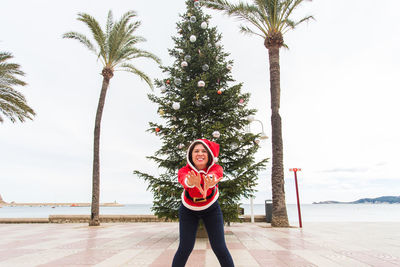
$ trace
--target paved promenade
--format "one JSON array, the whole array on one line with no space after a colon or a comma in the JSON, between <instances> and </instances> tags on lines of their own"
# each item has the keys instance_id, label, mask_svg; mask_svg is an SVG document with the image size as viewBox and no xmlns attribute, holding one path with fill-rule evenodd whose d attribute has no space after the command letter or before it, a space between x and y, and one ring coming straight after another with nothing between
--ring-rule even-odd
<instances>
[{"instance_id":1,"label":"paved promenade","mask_svg":"<svg viewBox=\"0 0 400 267\"><path fill-rule=\"evenodd\" d=\"M20 267L18 266L103 266L107 267L120 266L170 266L175 251L178 245L178 223L106 223L99 227L90 228L85 224L0 224L0 266ZM399 223L304 223L304 228L271 228L265 223L249 223L235 224L225 228L227 242L236 266L250 267L255 266L321 266L325 267L336 266L380 266L385 267L400 266L400 238ZM220 266L211 249L207 239L198 239L187 266L211 267Z\"/></svg>"}]
</instances>

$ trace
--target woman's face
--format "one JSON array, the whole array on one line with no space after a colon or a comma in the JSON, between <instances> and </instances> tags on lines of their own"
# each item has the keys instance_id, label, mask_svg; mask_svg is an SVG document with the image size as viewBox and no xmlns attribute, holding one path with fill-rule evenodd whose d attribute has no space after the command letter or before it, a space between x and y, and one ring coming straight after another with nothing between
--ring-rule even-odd
<instances>
[{"instance_id":1,"label":"woman's face","mask_svg":"<svg viewBox=\"0 0 400 267\"><path fill-rule=\"evenodd\" d=\"M196 168L196 169L201 170L206 168L207 167L208 159L208 154L206 148L201 144L196 144L192 152L192 159Z\"/></svg>"}]
</instances>

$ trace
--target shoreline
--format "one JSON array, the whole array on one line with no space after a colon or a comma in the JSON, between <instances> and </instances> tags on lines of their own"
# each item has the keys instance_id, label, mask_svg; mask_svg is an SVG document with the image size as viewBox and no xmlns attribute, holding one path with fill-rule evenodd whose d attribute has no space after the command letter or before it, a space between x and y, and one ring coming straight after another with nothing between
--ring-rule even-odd
<instances>
[{"instance_id":1,"label":"shoreline","mask_svg":"<svg viewBox=\"0 0 400 267\"><path fill-rule=\"evenodd\" d=\"M43 206L60 207L90 207L92 203L0 203L0 207L17 207L21 206L26 207L39 207ZM102 203L101 202L100 207L122 207L126 205L122 204L121 204L113 202L111 203Z\"/></svg>"},{"instance_id":2,"label":"shoreline","mask_svg":"<svg viewBox=\"0 0 400 267\"><path fill-rule=\"evenodd\" d=\"M0 218L0 224L7 224L30 223L88 223L90 219L90 215L49 215L49 218ZM139 222L176 222L179 220L171 220L163 218L159 218L155 215L100 215L100 223L109 223L122 222L126 223ZM265 215L254 215L255 222L265 222L266 224L266 219ZM251 215L245 215L239 218L241 222L251 222Z\"/></svg>"}]
</instances>

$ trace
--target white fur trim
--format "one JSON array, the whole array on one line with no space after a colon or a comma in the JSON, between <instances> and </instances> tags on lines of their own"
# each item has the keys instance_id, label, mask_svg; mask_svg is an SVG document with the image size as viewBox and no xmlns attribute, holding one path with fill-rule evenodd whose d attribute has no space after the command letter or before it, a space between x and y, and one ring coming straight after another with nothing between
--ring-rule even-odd
<instances>
[{"instance_id":1,"label":"white fur trim","mask_svg":"<svg viewBox=\"0 0 400 267\"><path fill-rule=\"evenodd\" d=\"M211 206L211 205L215 203L219 196L219 191L217 188L217 192L215 196L211 202L204 206L199 206L201 207L196 206L192 206L189 204L185 202L184 193L185 192L184 189L181 196L182 202L182 204L187 208L194 211L199 211L204 210Z\"/></svg>"},{"instance_id":2,"label":"white fur trim","mask_svg":"<svg viewBox=\"0 0 400 267\"><path fill-rule=\"evenodd\" d=\"M191 188L195 187L195 185L189 186L187 180L188 180L186 177L184 182L187 187Z\"/></svg>"}]
</instances>

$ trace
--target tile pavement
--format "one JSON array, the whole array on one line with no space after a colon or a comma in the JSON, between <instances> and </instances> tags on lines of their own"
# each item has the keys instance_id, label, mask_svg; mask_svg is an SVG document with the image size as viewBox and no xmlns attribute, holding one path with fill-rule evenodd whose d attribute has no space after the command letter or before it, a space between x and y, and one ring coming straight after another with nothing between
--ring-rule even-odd
<instances>
[{"instance_id":1,"label":"tile pavement","mask_svg":"<svg viewBox=\"0 0 400 267\"><path fill-rule=\"evenodd\" d=\"M20 267L27 266L91 266L102 267L125 266L140 266L159 267L170 266L174 254L178 245L178 223L111 223L96 227L89 227L85 224L0 224L0 266ZM321 266L325 267L336 266L352 267L357 266L370 266L385 267L400 266L400 238L399 223L394 222L374 223L305 223L303 228L271 228L265 223L250 223L234 224L225 227L227 244L236 266L250 267L261 266ZM219 265L207 239L199 238L187 264L188 267L211 267Z\"/></svg>"}]
</instances>

